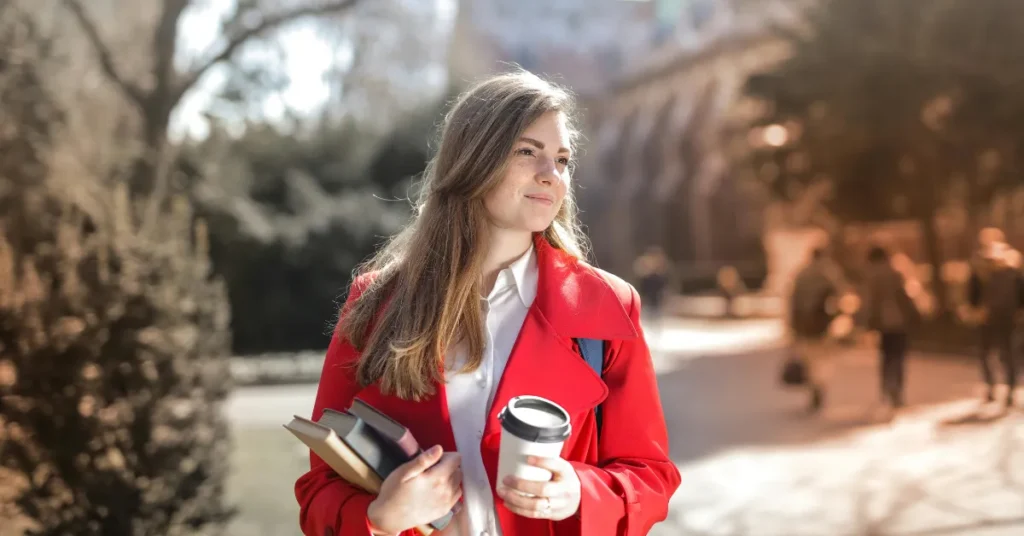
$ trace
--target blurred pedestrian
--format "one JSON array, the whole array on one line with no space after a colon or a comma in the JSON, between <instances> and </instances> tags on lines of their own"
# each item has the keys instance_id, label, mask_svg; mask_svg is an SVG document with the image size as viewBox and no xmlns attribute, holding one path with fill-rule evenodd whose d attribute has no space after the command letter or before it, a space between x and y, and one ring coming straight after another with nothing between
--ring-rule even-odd
<instances>
[{"instance_id":1,"label":"blurred pedestrian","mask_svg":"<svg viewBox=\"0 0 1024 536\"><path fill-rule=\"evenodd\" d=\"M725 265L718 270L716 280L718 289L725 301L725 315L730 318L737 317L736 306L736 298L747 291L746 286L738 270L733 265Z\"/></svg>"},{"instance_id":2,"label":"blurred pedestrian","mask_svg":"<svg viewBox=\"0 0 1024 536\"><path fill-rule=\"evenodd\" d=\"M989 359L993 348L997 351L1008 388L1005 404L1008 408L1013 405L1018 369L1015 341L1019 313L1024 302L1024 275L1021 271L1021 254L1006 243L999 241L985 242L973 260L968 284L967 297L970 308L969 320L976 325L979 344L979 358L982 376L986 384L985 402L992 402L995 398L995 379Z\"/></svg>"},{"instance_id":3,"label":"blurred pedestrian","mask_svg":"<svg viewBox=\"0 0 1024 536\"><path fill-rule=\"evenodd\" d=\"M891 264L889 254L884 248L876 246L870 249L862 294L863 298L861 311L867 329L877 333L880 358L880 388L883 399L895 409L904 406L904 389L905 361L908 345L908 334L921 320L920 312L907 291L905 277Z\"/></svg>"},{"instance_id":4,"label":"blurred pedestrian","mask_svg":"<svg viewBox=\"0 0 1024 536\"><path fill-rule=\"evenodd\" d=\"M650 246L634 263L634 271L638 282L637 289L642 301L645 314L645 320L649 321L652 331L660 332L664 310L664 306L670 279L670 262L660 246Z\"/></svg>"},{"instance_id":5,"label":"blurred pedestrian","mask_svg":"<svg viewBox=\"0 0 1024 536\"><path fill-rule=\"evenodd\" d=\"M826 387L831 372L833 354L836 348L829 338L829 327L839 311L837 302L842 284L823 247L813 249L810 261L796 276L790 298L789 315L789 327L794 351L807 365L806 386L809 392L809 411L818 412L824 404Z\"/></svg>"}]
</instances>

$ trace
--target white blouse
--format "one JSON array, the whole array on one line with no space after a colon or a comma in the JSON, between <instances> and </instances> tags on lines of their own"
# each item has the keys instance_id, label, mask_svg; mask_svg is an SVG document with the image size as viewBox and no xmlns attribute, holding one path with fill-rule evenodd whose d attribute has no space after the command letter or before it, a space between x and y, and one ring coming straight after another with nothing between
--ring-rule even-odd
<instances>
[{"instance_id":1,"label":"white blouse","mask_svg":"<svg viewBox=\"0 0 1024 536\"><path fill-rule=\"evenodd\" d=\"M480 448L487 416L491 407L497 386L506 366L510 353L537 292L538 268L534 249L532 245L528 251L499 273L493 289L486 298L481 298L481 306L485 314L486 334L482 363L476 372L457 374L466 358L465 346L456 346L448 356L446 380L447 402L457 449L461 455L463 475L463 508L444 535L457 534L461 536L501 536L501 531L496 518L495 507Z\"/></svg>"}]
</instances>

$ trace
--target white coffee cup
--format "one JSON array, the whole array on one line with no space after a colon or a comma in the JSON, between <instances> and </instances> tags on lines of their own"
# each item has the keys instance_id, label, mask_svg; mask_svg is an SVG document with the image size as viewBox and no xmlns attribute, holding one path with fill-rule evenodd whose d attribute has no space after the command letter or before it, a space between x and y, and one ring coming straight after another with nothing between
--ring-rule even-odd
<instances>
[{"instance_id":1,"label":"white coffee cup","mask_svg":"<svg viewBox=\"0 0 1024 536\"><path fill-rule=\"evenodd\" d=\"M564 442L571 433L570 417L562 407L552 401L536 396L521 396L512 398L498 416L502 424L497 477L497 483L501 484L507 475L514 475L520 479L534 481L546 481L552 478L551 472L545 469L527 464L527 457L552 458L559 456Z\"/></svg>"}]
</instances>

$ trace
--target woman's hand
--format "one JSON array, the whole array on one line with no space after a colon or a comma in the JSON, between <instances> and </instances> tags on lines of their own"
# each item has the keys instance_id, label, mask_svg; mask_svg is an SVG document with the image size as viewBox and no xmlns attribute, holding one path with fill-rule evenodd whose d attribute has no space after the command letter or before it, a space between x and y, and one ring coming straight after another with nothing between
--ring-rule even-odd
<instances>
[{"instance_id":1,"label":"woman's hand","mask_svg":"<svg viewBox=\"0 0 1024 536\"><path fill-rule=\"evenodd\" d=\"M385 480L377 497L370 503L367 515L372 526L382 534L396 534L414 527L427 524L447 514L462 495L461 485L462 481L461 459L458 453L444 453L440 446L435 446L394 470Z\"/></svg>"},{"instance_id":2,"label":"woman's hand","mask_svg":"<svg viewBox=\"0 0 1024 536\"><path fill-rule=\"evenodd\" d=\"M553 475L551 480L542 482L522 480L510 474L497 488L497 492L509 510L521 516L559 521L574 515L579 509L581 497L581 484L573 466L562 458L539 458L531 456L527 460L528 464L547 469Z\"/></svg>"}]
</instances>

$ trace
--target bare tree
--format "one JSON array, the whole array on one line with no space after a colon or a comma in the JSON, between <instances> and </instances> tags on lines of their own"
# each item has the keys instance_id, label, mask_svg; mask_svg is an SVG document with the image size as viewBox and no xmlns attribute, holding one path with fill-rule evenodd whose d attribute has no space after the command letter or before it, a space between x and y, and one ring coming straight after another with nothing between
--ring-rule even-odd
<instances>
[{"instance_id":1,"label":"bare tree","mask_svg":"<svg viewBox=\"0 0 1024 536\"><path fill-rule=\"evenodd\" d=\"M370 131L383 133L391 129L401 118L433 104L447 89L446 59L452 20L446 20L434 2L399 0L374 0L360 5L343 24L342 33L352 45L353 55L351 63L337 66L330 79L333 85L331 112L353 119ZM328 113L324 119L337 120Z\"/></svg>"},{"instance_id":2,"label":"bare tree","mask_svg":"<svg viewBox=\"0 0 1024 536\"><path fill-rule=\"evenodd\" d=\"M172 114L184 96L213 66L233 59L248 42L266 35L288 24L303 18L340 14L357 4L358 0L317 0L284 8L272 9L254 0L238 0L234 10L222 21L223 43L219 48L210 52L186 70L180 71L174 64L175 55L181 45L179 23L183 14L197 0L160 0L160 10L151 34L145 41L150 45L151 61L145 81L132 79L119 66L114 52L82 0L62 0L62 4L73 17L88 40L105 75L138 111L141 118L143 152L132 173L130 183L134 194L154 194L157 199L166 188L167 154L167 132Z\"/></svg>"}]
</instances>

